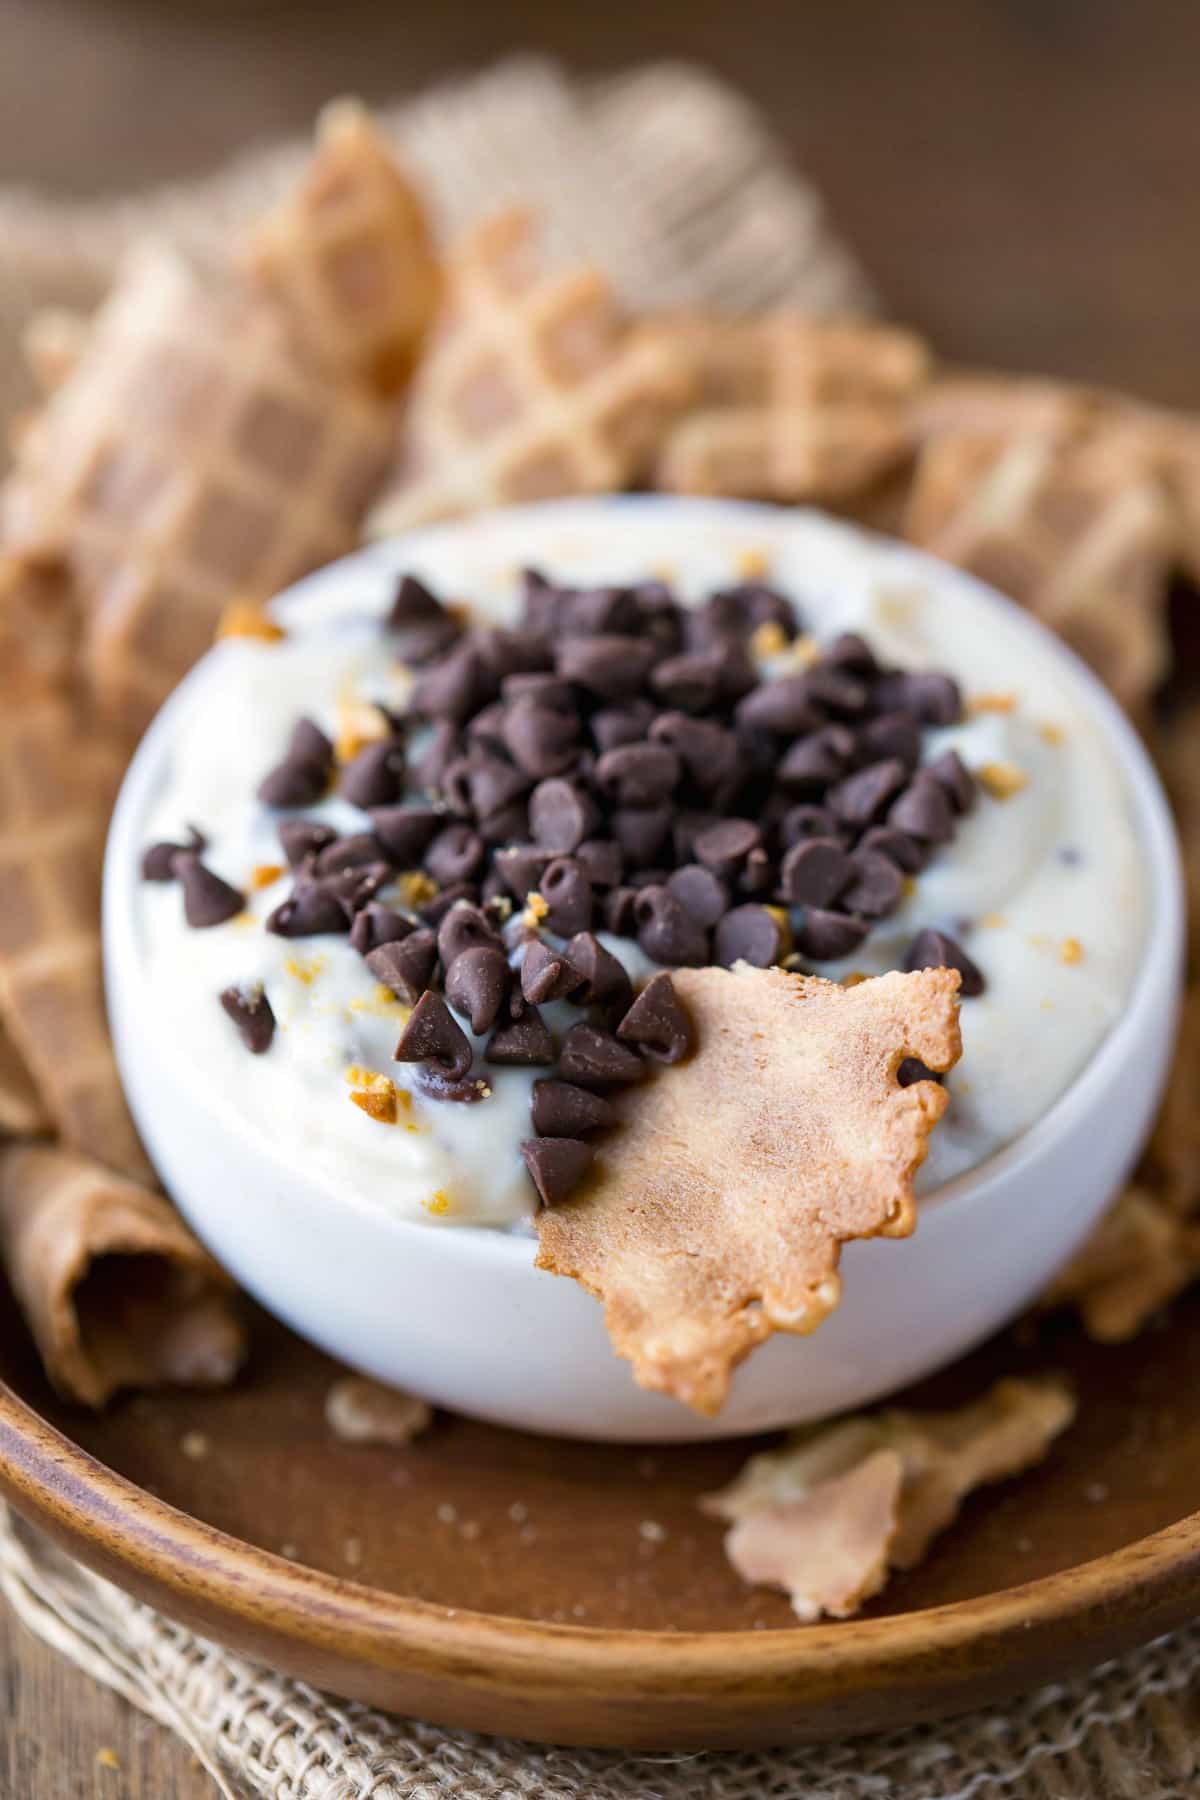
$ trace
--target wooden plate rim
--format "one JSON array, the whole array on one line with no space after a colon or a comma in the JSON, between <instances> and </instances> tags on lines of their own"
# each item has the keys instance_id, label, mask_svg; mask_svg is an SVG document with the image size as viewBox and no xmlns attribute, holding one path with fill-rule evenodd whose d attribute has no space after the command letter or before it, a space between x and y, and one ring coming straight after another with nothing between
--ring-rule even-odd
<instances>
[{"instance_id":1,"label":"wooden plate rim","mask_svg":"<svg viewBox=\"0 0 1200 1800\"><path fill-rule=\"evenodd\" d=\"M429 1671L537 1681L543 1691L576 1684L581 1672L616 1676L627 1693L632 1680L642 1693L676 1692L684 1672L693 1698L699 1689L769 1692L820 1670L822 1687L844 1686L848 1675L887 1668L899 1677L909 1665L1018 1632L1028 1649L1039 1627L1058 1629L1099 1609L1113 1624L1146 1618L1158 1632L1191 1616L1200 1593L1200 1512L1076 1567L970 1599L897 1615L759 1632L630 1630L547 1623L412 1599L303 1567L206 1524L141 1488L85 1452L0 1381L0 1488L12 1503L63 1540L87 1548L194 1607L198 1603L261 1630L266 1624L304 1646L322 1645L375 1664L412 1666L415 1652Z\"/></svg>"}]
</instances>

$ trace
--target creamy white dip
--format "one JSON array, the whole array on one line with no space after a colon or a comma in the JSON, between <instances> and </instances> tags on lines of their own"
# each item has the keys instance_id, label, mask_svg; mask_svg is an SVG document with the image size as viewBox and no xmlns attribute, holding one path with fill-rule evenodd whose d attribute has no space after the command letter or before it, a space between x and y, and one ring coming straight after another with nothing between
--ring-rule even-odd
<instances>
[{"instance_id":1,"label":"creamy white dip","mask_svg":"<svg viewBox=\"0 0 1200 1800\"><path fill-rule=\"evenodd\" d=\"M411 569L445 599L467 600L478 618L503 622L519 605L519 567L532 562L559 581L592 584L667 576L687 602L756 572L791 596L817 642L857 628L887 662L953 672L967 697L964 723L926 736L926 759L952 745L985 785L952 843L937 851L900 906L846 962L818 966L830 978L894 969L918 928L937 927L957 938L986 975L986 993L962 1003L963 1059L947 1080L951 1101L917 1185L924 1193L981 1162L1040 1118L1082 1069L1122 1010L1143 948L1146 907L1142 864L1120 773L1074 669L1023 616L903 550L809 515L628 503L501 514L377 549L318 575L277 606L285 641L227 640L212 653L176 705L169 759L142 840L181 839L193 823L208 837L205 863L236 886L251 891L254 873L283 863L273 815L254 798L258 779L281 758L295 719L306 714L335 736L354 697L402 705L408 684L379 628L401 569ZM534 1195L517 1147L528 1135L531 1082L548 1071L478 1066L492 1092L475 1106L434 1101L412 1090L414 1070L391 1060L406 1011L380 988L346 937L279 938L261 923L290 890L290 874L249 892L245 914L213 929L188 929L177 884L140 884L137 926L155 1026L188 1049L199 1108L220 1101L276 1149L342 1190L349 1201L445 1223L512 1225L532 1215ZM261 980L279 1024L269 1053L251 1057L216 998L226 985ZM381 1123L351 1103L352 1070L387 1074L402 1092L398 1124ZM333 798L301 812L346 832L365 828L364 814ZM603 937L638 977L651 966L631 940ZM552 1029L580 1016L563 1005L544 1009Z\"/></svg>"}]
</instances>

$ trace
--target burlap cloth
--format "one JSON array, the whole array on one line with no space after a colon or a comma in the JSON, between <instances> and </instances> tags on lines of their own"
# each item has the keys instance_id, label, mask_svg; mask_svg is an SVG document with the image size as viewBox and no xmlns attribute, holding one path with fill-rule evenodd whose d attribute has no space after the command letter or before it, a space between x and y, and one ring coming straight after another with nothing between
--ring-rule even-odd
<instances>
[{"instance_id":1,"label":"burlap cloth","mask_svg":"<svg viewBox=\"0 0 1200 1800\"><path fill-rule=\"evenodd\" d=\"M868 1741L770 1753L651 1757L550 1749L439 1729L335 1701L196 1637L73 1563L10 1515L0 1513L0 1586L26 1624L75 1663L180 1734L229 1800L433 1800L434 1796L587 1800L977 1800L998 1796L1175 1800L1200 1789L1200 1625L999 1711ZM710 78L684 66L659 66L581 88L551 66L527 58L386 115L449 230L499 202L531 198L544 209L556 245L604 262L636 305L710 303L749 309L788 294L819 310L863 309L871 293L853 257L829 234L817 196L779 159L751 108ZM152 226L203 252L286 182L304 151L291 146L258 151L207 182L103 204L69 205L28 194L0 194L0 414L7 416L30 394L15 347L19 325L40 304L91 305L102 290L123 245Z\"/></svg>"}]
</instances>

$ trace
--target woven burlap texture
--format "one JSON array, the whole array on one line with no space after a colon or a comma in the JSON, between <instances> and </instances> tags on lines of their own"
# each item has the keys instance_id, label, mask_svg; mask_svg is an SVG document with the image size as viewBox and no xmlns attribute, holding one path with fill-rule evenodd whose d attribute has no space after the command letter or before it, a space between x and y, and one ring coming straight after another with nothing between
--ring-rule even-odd
<instances>
[{"instance_id":1,"label":"woven burlap texture","mask_svg":"<svg viewBox=\"0 0 1200 1800\"><path fill-rule=\"evenodd\" d=\"M24 1623L80 1667L174 1730L193 1750L226 1800L509 1800L1001 1800L1117 1800L1180 1800L1200 1789L1200 1705L1191 1698L1200 1664L1200 1626L1159 1641L1078 1681L1045 1688L1017 1706L883 1739L789 1751L701 1756L635 1756L541 1748L387 1717L315 1692L198 1638L78 1566L0 1508L0 1586ZM707 74L682 66L659 66L579 87L546 62L526 58L384 114L385 123L432 193L440 222L451 232L487 207L529 199L546 215L552 247L602 261L636 306L711 304L748 309L793 296L815 311L863 310L872 297L856 261L829 233L817 195L784 165L751 108ZM303 145L258 150L209 181L98 205L65 204L27 193L0 193L0 418L12 415L31 395L15 344L31 312L47 304L90 307L101 294L124 247L148 232L163 233L201 255L221 253L231 229L276 195L301 164Z\"/></svg>"}]
</instances>

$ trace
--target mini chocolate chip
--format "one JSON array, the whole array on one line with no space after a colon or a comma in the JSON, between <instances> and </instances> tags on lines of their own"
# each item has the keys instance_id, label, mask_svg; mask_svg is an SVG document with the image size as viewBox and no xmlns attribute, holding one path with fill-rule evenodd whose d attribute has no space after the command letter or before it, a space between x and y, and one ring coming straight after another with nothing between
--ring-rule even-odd
<instances>
[{"instance_id":1,"label":"mini chocolate chip","mask_svg":"<svg viewBox=\"0 0 1200 1800\"><path fill-rule=\"evenodd\" d=\"M635 911L637 891L633 886L621 885L605 895L602 909L605 928L616 936L632 936L636 929Z\"/></svg>"},{"instance_id":2,"label":"mini chocolate chip","mask_svg":"<svg viewBox=\"0 0 1200 1800\"><path fill-rule=\"evenodd\" d=\"M580 723L576 714L544 704L532 696L515 702L507 708L503 729L504 744L518 767L534 780L567 772L578 759L580 748Z\"/></svg>"},{"instance_id":3,"label":"mini chocolate chip","mask_svg":"<svg viewBox=\"0 0 1200 1800\"><path fill-rule=\"evenodd\" d=\"M928 850L919 840L890 826L876 826L866 832L859 843L858 848L865 851L875 851L887 857L907 874L919 873L928 860Z\"/></svg>"},{"instance_id":4,"label":"mini chocolate chip","mask_svg":"<svg viewBox=\"0 0 1200 1800\"><path fill-rule=\"evenodd\" d=\"M589 723L593 740L598 750L602 752L630 743L644 742L656 715L654 706L646 699L634 698L623 705L598 709L592 716Z\"/></svg>"},{"instance_id":5,"label":"mini chocolate chip","mask_svg":"<svg viewBox=\"0 0 1200 1800\"><path fill-rule=\"evenodd\" d=\"M688 863L671 873L666 882L668 889L681 903L690 916L702 927L710 929L729 908L730 898L728 887L714 871L699 863Z\"/></svg>"},{"instance_id":6,"label":"mini chocolate chip","mask_svg":"<svg viewBox=\"0 0 1200 1800\"><path fill-rule=\"evenodd\" d=\"M404 790L406 767L404 745L400 739L390 739L366 745L342 770L338 782L338 793L352 804L363 809L386 806L399 801Z\"/></svg>"},{"instance_id":7,"label":"mini chocolate chip","mask_svg":"<svg viewBox=\"0 0 1200 1800\"><path fill-rule=\"evenodd\" d=\"M772 892L777 885L775 866L766 850L759 846L751 851L737 878L737 886L740 893L754 897Z\"/></svg>"},{"instance_id":8,"label":"mini chocolate chip","mask_svg":"<svg viewBox=\"0 0 1200 1800\"><path fill-rule=\"evenodd\" d=\"M648 808L617 808L611 816L610 823L613 834L623 853L628 869L646 868L657 858L667 844L671 833L673 814L668 806Z\"/></svg>"},{"instance_id":9,"label":"mini chocolate chip","mask_svg":"<svg viewBox=\"0 0 1200 1800\"><path fill-rule=\"evenodd\" d=\"M461 753L461 742L455 726L449 720L437 720L432 725L424 748L413 765L412 776L417 785L431 793L438 793L446 770Z\"/></svg>"},{"instance_id":10,"label":"mini chocolate chip","mask_svg":"<svg viewBox=\"0 0 1200 1800\"><path fill-rule=\"evenodd\" d=\"M709 961L708 935L704 928L694 920L677 897L663 884L640 889L635 905L638 944L652 960L665 966L702 966Z\"/></svg>"},{"instance_id":11,"label":"mini chocolate chip","mask_svg":"<svg viewBox=\"0 0 1200 1800\"><path fill-rule=\"evenodd\" d=\"M512 896L523 903L529 893L537 890L540 879L552 858L548 850L529 845L519 845L497 850L493 864Z\"/></svg>"},{"instance_id":12,"label":"mini chocolate chip","mask_svg":"<svg viewBox=\"0 0 1200 1800\"><path fill-rule=\"evenodd\" d=\"M914 769L920 759L921 743L921 729L918 721L912 713L893 711L870 720L859 728L857 734L860 753L864 761L875 762L884 759L897 759L909 770Z\"/></svg>"},{"instance_id":13,"label":"mini chocolate chip","mask_svg":"<svg viewBox=\"0 0 1200 1800\"><path fill-rule=\"evenodd\" d=\"M365 958L366 964L372 975L406 1004L415 1005L420 996L429 987L437 960L437 944L434 932L427 928L417 928L401 940L388 941L368 951Z\"/></svg>"},{"instance_id":14,"label":"mini chocolate chip","mask_svg":"<svg viewBox=\"0 0 1200 1800\"><path fill-rule=\"evenodd\" d=\"M207 848L207 839L193 826L188 826L189 842L185 844L170 842L159 842L148 847L143 856L141 866L141 875L144 880L160 883L170 882L175 879L174 860L177 855L198 854Z\"/></svg>"},{"instance_id":15,"label":"mini chocolate chip","mask_svg":"<svg viewBox=\"0 0 1200 1800\"><path fill-rule=\"evenodd\" d=\"M961 978L959 993L964 998L980 996L985 990L986 983L982 972L958 942L946 933L924 928L912 941L905 952L901 967L906 971L942 967L958 970Z\"/></svg>"},{"instance_id":16,"label":"mini chocolate chip","mask_svg":"<svg viewBox=\"0 0 1200 1800\"><path fill-rule=\"evenodd\" d=\"M799 843L815 838L837 838L837 825L832 815L827 809L809 804L801 803L788 808L781 817L778 829L780 842L786 851Z\"/></svg>"},{"instance_id":17,"label":"mini chocolate chip","mask_svg":"<svg viewBox=\"0 0 1200 1800\"><path fill-rule=\"evenodd\" d=\"M540 1137L524 1141L520 1147L522 1156L542 1204L551 1208L566 1199L586 1174L593 1160L593 1152L590 1146L579 1140L566 1137Z\"/></svg>"},{"instance_id":18,"label":"mini chocolate chip","mask_svg":"<svg viewBox=\"0 0 1200 1800\"><path fill-rule=\"evenodd\" d=\"M852 761L856 746L853 735L843 726L836 725L826 727L793 743L778 766L777 776L780 786L790 793L820 792L840 778Z\"/></svg>"},{"instance_id":19,"label":"mini chocolate chip","mask_svg":"<svg viewBox=\"0 0 1200 1800\"><path fill-rule=\"evenodd\" d=\"M495 694L499 683L485 665L478 649L467 637L437 662L424 671L411 696L411 708L418 716L433 720L448 720L460 725Z\"/></svg>"},{"instance_id":20,"label":"mini chocolate chip","mask_svg":"<svg viewBox=\"0 0 1200 1800\"><path fill-rule=\"evenodd\" d=\"M662 581L650 580L636 585L632 590L638 632L651 638L665 649L672 650L678 645L681 635L681 608L670 587Z\"/></svg>"},{"instance_id":21,"label":"mini chocolate chip","mask_svg":"<svg viewBox=\"0 0 1200 1800\"><path fill-rule=\"evenodd\" d=\"M949 748L925 766L925 771L942 785L956 813L961 814L968 812L974 803L977 792L975 780L955 750Z\"/></svg>"},{"instance_id":22,"label":"mini chocolate chip","mask_svg":"<svg viewBox=\"0 0 1200 1800\"><path fill-rule=\"evenodd\" d=\"M316 855L314 865L318 876L339 873L349 869L375 865L387 859L383 845L372 831L336 837Z\"/></svg>"},{"instance_id":23,"label":"mini chocolate chip","mask_svg":"<svg viewBox=\"0 0 1200 1800\"><path fill-rule=\"evenodd\" d=\"M407 573L401 577L385 627L395 640L395 649L401 661L418 665L444 653L462 633L463 626L416 576Z\"/></svg>"},{"instance_id":24,"label":"mini chocolate chip","mask_svg":"<svg viewBox=\"0 0 1200 1800\"><path fill-rule=\"evenodd\" d=\"M578 845L573 852L593 888L607 889L616 886L620 883L623 871L623 859L620 847L613 839L589 838Z\"/></svg>"},{"instance_id":25,"label":"mini chocolate chip","mask_svg":"<svg viewBox=\"0 0 1200 1800\"><path fill-rule=\"evenodd\" d=\"M556 1138L578 1138L594 1130L606 1128L616 1122L617 1116L612 1106L602 1095L560 1080L541 1077L533 1082L531 1116L535 1132L541 1137Z\"/></svg>"},{"instance_id":26,"label":"mini chocolate chip","mask_svg":"<svg viewBox=\"0 0 1200 1800\"><path fill-rule=\"evenodd\" d=\"M589 589L565 590L559 617L559 630L565 634L587 636L599 634L635 633L639 624L639 614L632 590L622 587L608 586Z\"/></svg>"},{"instance_id":27,"label":"mini chocolate chip","mask_svg":"<svg viewBox=\"0 0 1200 1800\"><path fill-rule=\"evenodd\" d=\"M872 699L877 711L903 710L913 713L923 724L945 726L957 723L962 715L961 691L956 681L948 675L932 671L890 671L878 678L874 685Z\"/></svg>"},{"instance_id":28,"label":"mini chocolate chip","mask_svg":"<svg viewBox=\"0 0 1200 1800\"><path fill-rule=\"evenodd\" d=\"M573 936L565 946L565 954L571 966L583 980L583 987L575 997L575 1004L599 1006L604 1009L620 1012L627 1007L632 997L632 985L628 973L620 960L603 946L592 932L584 931Z\"/></svg>"},{"instance_id":29,"label":"mini chocolate chip","mask_svg":"<svg viewBox=\"0 0 1200 1800\"><path fill-rule=\"evenodd\" d=\"M720 815L708 810L701 811L686 809L676 814L672 828L671 838L672 860L677 866L697 861L694 851L695 841L701 834L720 822Z\"/></svg>"},{"instance_id":30,"label":"mini chocolate chip","mask_svg":"<svg viewBox=\"0 0 1200 1800\"><path fill-rule=\"evenodd\" d=\"M884 917L896 907L903 893L903 877L898 867L890 858L875 850L859 848L850 854L854 878L841 895L839 903L846 911L872 920Z\"/></svg>"},{"instance_id":31,"label":"mini chocolate chip","mask_svg":"<svg viewBox=\"0 0 1200 1800\"><path fill-rule=\"evenodd\" d=\"M593 907L592 889L580 864L571 857L556 857L544 871L538 889L549 907L544 921L548 929L562 936L570 936L590 926Z\"/></svg>"},{"instance_id":32,"label":"mini chocolate chip","mask_svg":"<svg viewBox=\"0 0 1200 1800\"><path fill-rule=\"evenodd\" d=\"M681 1001L669 974L661 973L653 976L637 996L617 1027L617 1036L658 1061L673 1065L686 1057L694 1047L695 1035L691 1017Z\"/></svg>"},{"instance_id":33,"label":"mini chocolate chip","mask_svg":"<svg viewBox=\"0 0 1200 1800\"><path fill-rule=\"evenodd\" d=\"M823 712L849 718L864 712L869 702L869 688L843 668L825 663L817 663L801 678L806 685L810 701Z\"/></svg>"},{"instance_id":34,"label":"mini chocolate chip","mask_svg":"<svg viewBox=\"0 0 1200 1800\"><path fill-rule=\"evenodd\" d=\"M441 890L431 899L416 908L417 916L425 923L437 929L451 910L461 903L477 907L480 897L479 886L472 882L462 881Z\"/></svg>"},{"instance_id":35,"label":"mini chocolate chip","mask_svg":"<svg viewBox=\"0 0 1200 1800\"><path fill-rule=\"evenodd\" d=\"M501 679L512 674L549 671L553 659L549 639L544 632L525 626L475 626L470 635L470 640L484 667L494 679L491 691L498 691Z\"/></svg>"},{"instance_id":36,"label":"mini chocolate chip","mask_svg":"<svg viewBox=\"0 0 1200 1800\"><path fill-rule=\"evenodd\" d=\"M642 1080L646 1072L644 1064L635 1052L620 1042L612 1032L582 1021L571 1026L563 1038L558 1067L561 1078L587 1088L605 1089L610 1086L628 1085Z\"/></svg>"},{"instance_id":37,"label":"mini chocolate chip","mask_svg":"<svg viewBox=\"0 0 1200 1800\"><path fill-rule=\"evenodd\" d=\"M716 702L721 687L719 658L713 652L690 652L665 659L653 669L650 678L651 687L665 705L687 713L702 713Z\"/></svg>"},{"instance_id":38,"label":"mini chocolate chip","mask_svg":"<svg viewBox=\"0 0 1200 1800\"><path fill-rule=\"evenodd\" d=\"M294 728L286 756L260 781L257 792L259 798L265 805L275 808L287 808L312 804L323 797L327 789L333 766L333 749L329 740L312 721L302 718Z\"/></svg>"},{"instance_id":39,"label":"mini chocolate chip","mask_svg":"<svg viewBox=\"0 0 1200 1800\"><path fill-rule=\"evenodd\" d=\"M944 787L936 778L924 770L919 770L910 785L893 804L887 814L887 823L927 843L941 843L949 841L954 836L954 817Z\"/></svg>"},{"instance_id":40,"label":"mini chocolate chip","mask_svg":"<svg viewBox=\"0 0 1200 1800\"><path fill-rule=\"evenodd\" d=\"M762 847L762 836L760 828L749 820L731 818L722 821L697 836L694 847L696 859L719 875L734 878L744 866L751 852Z\"/></svg>"},{"instance_id":41,"label":"mini chocolate chip","mask_svg":"<svg viewBox=\"0 0 1200 1800\"><path fill-rule=\"evenodd\" d=\"M532 1004L539 1005L573 995L582 985L581 972L573 967L566 954L553 949L538 938L532 938L527 945L520 969L520 982L522 994Z\"/></svg>"},{"instance_id":42,"label":"mini chocolate chip","mask_svg":"<svg viewBox=\"0 0 1200 1800\"><path fill-rule=\"evenodd\" d=\"M351 926L350 939L352 947L362 956L386 943L399 941L409 936L415 928L412 922L381 903L372 901L358 911Z\"/></svg>"},{"instance_id":43,"label":"mini chocolate chip","mask_svg":"<svg viewBox=\"0 0 1200 1800\"><path fill-rule=\"evenodd\" d=\"M243 894L207 867L195 851L176 853L173 863L173 871L182 888L186 923L193 929L211 928L225 922L242 911L245 903Z\"/></svg>"},{"instance_id":44,"label":"mini chocolate chip","mask_svg":"<svg viewBox=\"0 0 1200 1800\"><path fill-rule=\"evenodd\" d=\"M277 906L265 920L265 929L273 934L289 938L346 932L350 925L350 915L335 891L325 882L310 881L296 888L295 892Z\"/></svg>"},{"instance_id":45,"label":"mini chocolate chip","mask_svg":"<svg viewBox=\"0 0 1200 1800\"><path fill-rule=\"evenodd\" d=\"M761 904L749 903L733 909L717 924L714 943L714 961L728 968L740 959L756 967L766 968L776 964L786 952L787 942L784 926L771 910Z\"/></svg>"},{"instance_id":46,"label":"mini chocolate chip","mask_svg":"<svg viewBox=\"0 0 1200 1800\"><path fill-rule=\"evenodd\" d=\"M691 718L678 711L660 713L650 728L650 738L673 749L681 760L688 776L702 794L709 795L733 779L739 764L739 742L731 731L713 721Z\"/></svg>"},{"instance_id":47,"label":"mini chocolate chip","mask_svg":"<svg viewBox=\"0 0 1200 1800\"><path fill-rule=\"evenodd\" d=\"M288 864L294 868L301 865L310 857L314 857L336 840L337 834L331 827L313 820L296 819L279 821L277 834Z\"/></svg>"},{"instance_id":48,"label":"mini chocolate chip","mask_svg":"<svg viewBox=\"0 0 1200 1800\"><path fill-rule=\"evenodd\" d=\"M484 819L495 815L523 797L532 785L531 776L496 756L477 753L471 761L467 784L470 804L477 818Z\"/></svg>"},{"instance_id":49,"label":"mini chocolate chip","mask_svg":"<svg viewBox=\"0 0 1200 1800\"><path fill-rule=\"evenodd\" d=\"M576 714L576 700L571 684L560 676L545 671L529 671L506 675L501 681L501 697L506 706L514 706L517 701L527 701L541 708L546 708L572 716Z\"/></svg>"},{"instance_id":50,"label":"mini chocolate chip","mask_svg":"<svg viewBox=\"0 0 1200 1800\"><path fill-rule=\"evenodd\" d=\"M469 947L499 947L500 940L487 917L479 907L468 902L458 901L449 908L437 926L438 951L444 967L448 966Z\"/></svg>"},{"instance_id":51,"label":"mini chocolate chip","mask_svg":"<svg viewBox=\"0 0 1200 1800\"><path fill-rule=\"evenodd\" d=\"M472 1063L472 1050L468 1039L449 1011L443 997L427 988L417 1000L394 1052L394 1060L403 1063L430 1063L452 1080L460 1080L467 1075ZM389 947L372 955L383 957Z\"/></svg>"},{"instance_id":52,"label":"mini chocolate chip","mask_svg":"<svg viewBox=\"0 0 1200 1800\"><path fill-rule=\"evenodd\" d=\"M561 639L556 648L556 669L560 675L604 700L621 700L637 695L655 659L657 647L641 638L616 634L601 634L587 637L572 637Z\"/></svg>"},{"instance_id":53,"label":"mini chocolate chip","mask_svg":"<svg viewBox=\"0 0 1200 1800\"><path fill-rule=\"evenodd\" d=\"M419 864L425 851L444 821L444 816L433 809L416 805L401 804L371 810L369 815L373 829L389 860L399 869L412 869ZM282 840L284 829L281 825L280 834Z\"/></svg>"},{"instance_id":54,"label":"mini chocolate chip","mask_svg":"<svg viewBox=\"0 0 1200 1800\"><path fill-rule=\"evenodd\" d=\"M801 922L795 929L796 946L805 956L814 961L838 960L848 955L862 943L868 934L869 928L865 920L818 908L810 907L805 909Z\"/></svg>"},{"instance_id":55,"label":"mini chocolate chip","mask_svg":"<svg viewBox=\"0 0 1200 1800\"><path fill-rule=\"evenodd\" d=\"M648 742L623 746L603 753L597 764L595 774L596 785L612 805L623 808L653 807L668 799L681 775L681 761L675 751L664 743Z\"/></svg>"},{"instance_id":56,"label":"mini chocolate chip","mask_svg":"<svg viewBox=\"0 0 1200 1800\"><path fill-rule=\"evenodd\" d=\"M823 714L814 706L807 675L794 675L763 682L746 695L737 705L736 716L739 726L767 729L782 736L791 737L815 731L823 722Z\"/></svg>"},{"instance_id":57,"label":"mini chocolate chip","mask_svg":"<svg viewBox=\"0 0 1200 1800\"><path fill-rule=\"evenodd\" d=\"M463 734L471 750L507 755L504 733L507 716L507 706L500 700L496 700L473 715L466 723Z\"/></svg>"},{"instance_id":58,"label":"mini chocolate chip","mask_svg":"<svg viewBox=\"0 0 1200 1800\"><path fill-rule=\"evenodd\" d=\"M540 781L530 796L528 808L530 828L537 843L558 853L569 854L594 830L599 821L599 814L593 800L578 784L560 777Z\"/></svg>"},{"instance_id":59,"label":"mini chocolate chip","mask_svg":"<svg viewBox=\"0 0 1200 1800\"><path fill-rule=\"evenodd\" d=\"M447 1001L455 1011L467 1017L473 1034L482 1035L495 1025L509 988L512 974L504 950L497 945L478 945L459 952L447 966L444 984Z\"/></svg>"},{"instance_id":60,"label":"mini chocolate chip","mask_svg":"<svg viewBox=\"0 0 1200 1800\"><path fill-rule=\"evenodd\" d=\"M425 869L441 887L473 879L483 867L486 851L482 838L470 825L461 822L446 826L439 832L427 849L423 861Z\"/></svg>"},{"instance_id":61,"label":"mini chocolate chip","mask_svg":"<svg viewBox=\"0 0 1200 1800\"><path fill-rule=\"evenodd\" d=\"M872 764L832 785L824 796L826 805L840 821L854 828L863 828L875 820L894 796L903 788L908 778L908 770L902 761L892 758Z\"/></svg>"},{"instance_id":62,"label":"mini chocolate chip","mask_svg":"<svg viewBox=\"0 0 1200 1800\"><path fill-rule=\"evenodd\" d=\"M522 621L528 628L551 633L556 627L564 592L536 569L526 568L522 573Z\"/></svg>"},{"instance_id":63,"label":"mini chocolate chip","mask_svg":"<svg viewBox=\"0 0 1200 1800\"><path fill-rule=\"evenodd\" d=\"M492 1034L485 1052L485 1061L500 1066L548 1066L555 1060L554 1041L537 1008L522 1001L523 1010L516 1016L514 1005L519 993L515 990L510 993L507 1017Z\"/></svg>"},{"instance_id":64,"label":"mini chocolate chip","mask_svg":"<svg viewBox=\"0 0 1200 1800\"><path fill-rule=\"evenodd\" d=\"M916 1057L908 1057L901 1061L896 1071L898 1084L902 1087L908 1087L921 1080L930 1080L940 1084L944 1081L942 1074L931 1069Z\"/></svg>"},{"instance_id":65,"label":"mini chocolate chip","mask_svg":"<svg viewBox=\"0 0 1200 1800\"><path fill-rule=\"evenodd\" d=\"M480 836L488 847L523 842L528 837L529 827L527 809L523 802L515 802L508 806L479 820L478 828Z\"/></svg>"},{"instance_id":66,"label":"mini chocolate chip","mask_svg":"<svg viewBox=\"0 0 1200 1800\"><path fill-rule=\"evenodd\" d=\"M823 652L821 659L822 663L834 667L847 669L857 675L872 675L877 672L878 664L873 650L862 636L853 632L844 632L836 636Z\"/></svg>"},{"instance_id":67,"label":"mini chocolate chip","mask_svg":"<svg viewBox=\"0 0 1200 1800\"><path fill-rule=\"evenodd\" d=\"M390 878L391 871L387 863L377 862L339 870L313 879L304 869L296 873L296 892L303 886L316 886L337 900L344 910L347 927L358 910L374 897Z\"/></svg>"},{"instance_id":68,"label":"mini chocolate chip","mask_svg":"<svg viewBox=\"0 0 1200 1800\"><path fill-rule=\"evenodd\" d=\"M784 856L780 873L781 893L788 903L830 908L850 883L855 873L854 865L839 840L832 838L813 838L797 842Z\"/></svg>"},{"instance_id":69,"label":"mini chocolate chip","mask_svg":"<svg viewBox=\"0 0 1200 1800\"><path fill-rule=\"evenodd\" d=\"M219 999L223 1009L236 1026L243 1043L252 1054L261 1055L269 1049L273 1040L276 1022L274 1014L261 982L230 985L220 992Z\"/></svg>"}]
</instances>

